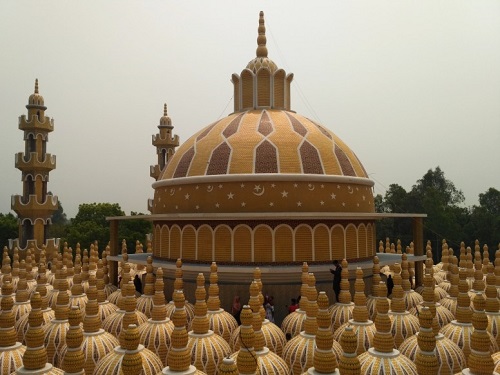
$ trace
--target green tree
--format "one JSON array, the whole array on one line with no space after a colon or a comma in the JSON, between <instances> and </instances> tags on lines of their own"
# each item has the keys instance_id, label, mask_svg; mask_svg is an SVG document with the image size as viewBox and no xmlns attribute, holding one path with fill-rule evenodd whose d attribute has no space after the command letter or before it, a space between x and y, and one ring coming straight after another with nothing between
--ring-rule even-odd
<instances>
[{"instance_id":1,"label":"green tree","mask_svg":"<svg viewBox=\"0 0 500 375\"><path fill-rule=\"evenodd\" d=\"M132 219L120 222L119 227L119 238L126 240L129 252L135 252L135 244L137 240L144 244L145 240L147 234L152 232L152 223L148 221L140 219ZM143 215L144 214L132 211L131 216Z\"/></svg>"},{"instance_id":2,"label":"green tree","mask_svg":"<svg viewBox=\"0 0 500 375\"><path fill-rule=\"evenodd\" d=\"M121 209L119 204L115 203L90 203L79 205L79 209L77 214L68 227L67 232L67 240L70 246L75 247L78 242L82 248L87 248L97 239L101 250L109 241L110 236L109 223L105 217L120 216L126 215Z\"/></svg>"},{"instance_id":3,"label":"green tree","mask_svg":"<svg viewBox=\"0 0 500 375\"><path fill-rule=\"evenodd\" d=\"M8 246L8 240L18 238L18 226L17 219L12 213L4 214L0 213L0 249L3 249L4 246Z\"/></svg>"},{"instance_id":4,"label":"green tree","mask_svg":"<svg viewBox=\"0 0 500 375\"><path fill-rule=\"evenodd\" d=\"M471 210L469 229L470 231L472 228L472 235L471 240L477 239L484 244L488 244L490 253L490 258L493 259L495 252L498 248L498 244L500 243L500 191L490 187L486 192L479 195L479 206L473 206Z\"/></svg>"},{"instance_id":5,"label":"green tree","mask_svg":"<svg viewBox=\"0 0 500 375\"><path fill-rule=\"evenodd\" d=\"M434 170L430 169L412 188L409 194L408 208L417 213L425 213L429 216L424 220L424 240L430 240L432 244L435 256L439 259L441 252L441 243L442 239L446 239L449 245L458 248L460 242L463 238L462 228L460 223L464 221L464 215L467 216L467 210L459 206L465 199L462 191L456 188L452 181L446 179L443 171L438 167Z\"/></svg>"},{"instance_id":6,"label":"green tree","mask_svg":"<svg viewBox=\"0 0 500 375\"><path fill-rule=\"evenodd\" d=\"M402 243L408 245L412 239L411 230L411 222L409 219L401 218L386 218L377 222L377 235L378 239L390 238L394 243L397 239L401 239ZM378 202L380 212L391 213L409 213L408 205L409 199L408 194L404 188L397 184L391 184L386 192L382 202Z\"/></svg>"},{"instance_id":7,"label":"green tree","mask_svg":"<svg viewBox=\"0 0 500 375\"><path fill-rule=\"evenodd\" d=\"M52 216L52 223L49 227L48 232L48 238L59 238L63 241L66 241L67 229L69 222L63 208L61 201L59 199L59 205L57 210Z\"/></svg>"},{"instance_id":8,"label":"green tree","mask_svg":"<svg viewBox=\"0 0 500 375\"><path fill-rule=\"evenodd\" d=\"M68 242L74 249L78 242L82 248L88 248L93 242L97 240L101 251L105 248L110 239L109 221L106 220L106 217L124 216L125 214L118 203L94 203L90 204L81 204L77 214L68 226L67 231L67 236ZM130 219L120 221L118 235L120 241L125 239L127 243L127 250L132 253L135 252L135 244L137 240L144 242L147 234L151 232L152 228L151 223L142 219ZM131 212L131 216L144 215L140 213Z\"/></svg>"}]
</instances>

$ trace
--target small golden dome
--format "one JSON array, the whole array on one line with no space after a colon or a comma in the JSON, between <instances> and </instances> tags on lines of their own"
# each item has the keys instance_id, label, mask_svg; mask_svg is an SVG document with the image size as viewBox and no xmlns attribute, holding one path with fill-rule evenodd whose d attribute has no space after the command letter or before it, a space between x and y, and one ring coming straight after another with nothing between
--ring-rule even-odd
<instances>
[{"instance_id":1,"label":"small golden dome","mask_svg":"<svg viewBox=\"0 0 500 375\"><path fill-rule=\"evenodd\" d=\"M119 337L123 326L127 326L130 324L134 324L139 325L147 321L148 319L144 314L136 310L136 303L135 288L132 281L128 281L128 284L122 284L120 304L119 309L110 315L103 321L102 325L104 329L113 335Z\"/></svg>"},{"instance_id":2,"label":"small golden dome","mask_svg":"<svg viewBox=\"0 0 500 375\"><path fill-rule=\"evenodd\" d=\"M364 274L361 268L357 267L356 273L355 290L353 315L352 319L345 323L336 330L333 337L336 341L341 342L343 333L347 327L351 327L357 340L357 343L355 347L355 351L358 355L363 353L371 347L373 346L373 338L376 330L375 327L374 322L368 319L368 311L366 305L365 284L363 278Z\"/></svg>"},{"instance_id":3,"label":"small golden dome","mask_svg":"<svg viewBox=\"0 0 500 375\"><path fill-rule=\"evenodd\" d=\"M55 318L50 321L44 328L45 334L44 342L47 350L48 361L55 366L60 367L62 360L61 351L65 343L66 334L69 327L68 315L69 313L69 296L66 289L61 289L58 294L55 309Z\"/></svg>"},{"instance_id":4,"label":"small golden dome","mask_svg":"<svg viewBox=\"0 0 500 375\"><path fill-rule=\"evenodd\" d=\"M405 339L413 335L419 331L420 326L418 318L406 310L404 295L404 291L401 285L402 284L401 269L400 265L397 262L394 266L394 285L392 293L391 308L389 315L391 322L391 330L395 343L395 348L398 348Z\"/></svg>"},{"instance_id":5,"label":"small golden dome","mask_svg":"<svg viewBox=\"0 0 500 375\"><path fill-rule=\"evenodd\" d=\"M309 267L307 262L303 262L302 269L301 281L302 281L300 292L301 297L299 302L299 308L290 314L287 315L284 319L281 326L281 330L287 335L289 334L291 339L292 338L299 334L303 330L303 326L306 316L306 310L307 298L305 297L308 286L307 283L309 271Z\"/></svg>"},{"instance_id":6,"label":"small golden dome","mask_svg":"<svg viewBox=\"0 0 500 375\"><path fill-rule=\"evenodd\" d=\"M54 375L62 375L65 373L61 370L56 368L51 364L47 362L47 352L44 343L44 334L42 306L42 298L38 292L35 292L31 299L31 310L29 314L29 319L28 330L26 334L26 342L27 346L23 358L23 366L16 370L16 374L23 375L33 374Z\"/></svg>"},{"instance_id":7,"label":"small golden dome","mask_svg":"<svg viewBox=\"0 0 500 375\"><path fill-rule=\"evenodd\" d=\"M470 301L468 293L467 269L463 268L459 268L459 290L458 303L456 315L456 320L454 320L441 329L441 333L457 344L463 352L466 358L467 364L471 351L471 336L474 329L472 322L472 317L473 313L470 305ZM498 351L498 346L494 337L487 332L489 345L489 349L492 353Z\"/></svg>"},{"instance_id":8,"label":"small golden dome","mask_svg":"<svg viewBox=\"0 0 500 375\"><path fill-rule=\"evenodd\" d=\"M260 278L260 270L257 266L254 271L254 280L250 286L251 293L257 292L259 303L259 311L260 315L263 320L261 329L264 340L264 343L260 342L259 345L263 345L281 357L284 346L286 343L286 337L282 330L275 324L266 319L266 313L263 307L264 303L264 297L262 293L262 289L263 285ZM231 347L234 352L238 351L240 343L239 338L241 326L239 326L233 332L230 343ZM259 340L262 336L258 336ZM254 303L257 301L254 298ZM257 344L253 345L257 347Z\"/></svg>"},{"instance_id":9,"label":"small golden dome","mask_svg":"<svg viewBox=\"0 0 500 375\"><path fill-rule=\"evenodd\" d=\"M343 332L341 336L340 342L343 350L343 353L339 360L339 369L341 374L357 375L361 375L361 365L357 356L356 347L358 346L357 341L356 334L352 326L347 326Z\"/></svg>"},{"instance_id":10,"label":"small golden dome","mask_svg":"<svg viewBox=\"0 0 500 375\"><path fill-rule=\"evenodd\" d=\"M35 83L34 93L29 96L29 104L25 107L30 108L39 108L45 110L46 108L44 105L44 100L43 96L39 94L38 79L37 80L36 78Z\"/></svg>"},{"instance_id":11,"label":"small golden dome","mask_svg":"<svg viewBox=\"0 0 500 375\"><path fill-rule=\"evenodd\" d=\"M94 371L93 375L105 375L113 373L118 374L129 374L128 370L132 374L156 375L162 371L162 361L152 352L139 343L139 334L136 324L131 324L122 330L123 339L120 339L121 345L117 347L111 352L99 360ZM137 369L139 361L141 364L141 369Z\"/></svg>"},{"instance_id":12,"label":"small golden dome","mask_svg":"<svg viewBox=\"0 0 500 375\"><path fill-rule=\"evenodd\" d=\"M0 328L2 331L2 335L0 335L0 362L3 368L3 373L12 373L17 368L23 366L22 358L26 348L19 342L17 342L17 334L14 327L15 319L12 309L14 303L13 300L13 290L11 282L6 277L2 281L2 293L3 297L1 301L0 316Z\"/></svg>"},{"instance_id":13,"label":"small golden dome","mask_svg":"<svg viewBox=\"0 0 500 375\"><path fill-rule=\"evenodd\" d=\"M80 324L82 321L82 317L81 310L76 306L72 306L68 316L69 328L66 334L66 351L62 355L62 368L65 372L73 374L79 373L83 373L82 369L84 368L85 358L82 348L83 334Z\"/></svg>"},{"instance_id":14,"label":"small golden dome","mask_svg":"<svg viewBox=\"0 0 500 375\"><path fill-rule=\"evenodd\" d=\"M230 358L224 358L218 369L218 373L221 375L239 375L238 369L236 363L234 359L229 357Z\"/></svg>"},{"instance_id":15,"label":"small golden dome","mask_svg":"<svg viewBox=\"0 0 500 375\"><path fill-rule=\"evenodd\" d=\"M107 265L107 257L109 250L110 252L109 246L107 246L105 251L103 251L102 256L103 277L104 285L104 290L106 295L106 299L110 300L109 299L109 296L117 290L119 288L115 285L110 283L108 266Z\"/></svg>"},{"instance_id":16,"label":"small golden dome","mask_svg":"<svg viewBox=\"0 0 500 375\"><path fill-rule=\"evenodd\" d=\"M334 331L338 329L341 325L349 321L352 317L354 306L350 292L349 273L347 260L343 259L341 263L342 268L341 275L341 289L339 298L339 302L332 305L329 309L331 315L332 325L332 330Z\"/></svg>"},{"instance_id":17,"label":"small golden dome","mask_svg":"<svg viewBox=\"0 0 500 375\"><path fill-rule=\"evenodd\" d=\"M173 293L174 295L176 290L183 290L183 281L182 260L177 258L176 265L174 285L174 291ZM194 317L194 305L185 300L185 309L187 316L187 328L189 329L191 322ZM166 306L167 315L171 320L173 314L175 311L175 306L173 298Z\"/></svg>"},{"instance_id":18,"label":"small golden dome","mask_svg":"<svg viewBox=\"0 0 500 375\"><path fill-rule=\"evenodd\" d=\"M105 276L103 262L99 259L96 274L96 293L98 305L98 312L99 318L101 322L108 316L118 310L118 306L108 301L106 295L106 288L105 290L106 282L106 278Z\"/></svg>"},{"instance_id":19,"label":"small golden dome","mask_svg":"<svg viewBox=\"0 0 500 375\"><path fill-rule=\"evenodd\" d=\"M377 329L374 338L374 346L358 357L361 365L361 374L398 374L400 373L417 375L417 371L414 363L410 361L407 357L401 354L398 350L394 349L394 340L391 333L391 325L388 313L389 305L386 297L387 291L385 283L380 282L378 286L378 299L376 303L377 313L375 320L375 324Z\"/></svg>"},{"instance_id":20,"label":"small golden dome","mask_svg":"<svg viewBox=\"0 0 500 375\"><path fill-rule=\"evenodd\" d=\"M315 284L315 278L313 273L309 273L307 295L307 305L306 312L307 316L304 325L305 330L287 342L283 350L282 356L290 367L293 375L301 374L314 365L314 354L316 345L316 339L318 331L318 321L317 323L318 308L317 297L318 295ZM332 340L332 348L338 361L343 352L338 342Z\"/></svg>"},{"instance_id":21,"label":"small golden dome","mask_svg":"<svg viewBox=\"0 0 500 375\"><path fill-rule=\"evenodd\" d=\"M164 113L160 120L160 126L172 126L171 118L168 116L167 109L167 105L168 104L164 103Z\"/></svg>"},{"instance_id":22,"label":"small golden dome","mask_svg":"<svg viewBox=\"0 0 500 375\"><path fill-rule=\"evenodd\" d=\"M256 57L247 64L246 68L250 70L255 74L260 69L267 69L271 74L275 73L278 68L274 62L268 58L268 52L266 44L267 40L265 33L266 29L265 28L264 12L262 10L259 15L259 21L258 36L257 40L258 46L256 52Z\"/></svg>"},{"instance_id":23,"label":"small golden dome","mask_svg":"<svg viewBox=\"0 0 500 375\"><path fill-rule=\"evenodd\" d=\"M157 269L155 288L155 293L153 299L154 304L151 314L152 317L146 322L139 326L140 339L146 348L157 354L162 361L165 367L167 364L167 357L171 344L171 336L174 329L174 324L167 316L164 292L163 271L161 267Z\"/></svg>"},{"instance_id":24,"label":"small golden dome","mask_svg":"<svg viewBox=\"0 0 500 375\"><path fill-rule=\"evenodd\" d=\"M231 338L231 335L238 326L236 319L229 313L224 310L220 307L219 288L218 283L217 266L215 262L213 262L210 268L211 272L210 277L209 295L207 303L209 323L209 329L221 336L229 343Z\"/></svg>"},{"instance_id":25,"label":"small golden dome","mask_svg":"<svg viewBox=\"0 0 500 375\"><path fill-rule=\"evenodd\" d=\"M195 316L192 322L192 331L189 332L189 337L187 347L191 354L191 363L199 370L209 375L215 375L217 369L223 358L231 354L231 349L228 343L220 336L209 330L209 323L207 313L206 295L205 284L205 279L202 273L199 273L196 282L197 286L196 291Z\"/></svg>"},{"instance_id":26,"label":"small golden dome","mask_svg":"<svg viewBox=\"0 0 500 375\"><path fill-rule=\"evenodd\" d=\"M151 316L151 311L153 307L154 283L153 268L152 264L153 260L151 256L148 256L147 259L145 282L143 293L137 300L137 310L145 314L149 319Z\"/></svg>"}]
</instances>

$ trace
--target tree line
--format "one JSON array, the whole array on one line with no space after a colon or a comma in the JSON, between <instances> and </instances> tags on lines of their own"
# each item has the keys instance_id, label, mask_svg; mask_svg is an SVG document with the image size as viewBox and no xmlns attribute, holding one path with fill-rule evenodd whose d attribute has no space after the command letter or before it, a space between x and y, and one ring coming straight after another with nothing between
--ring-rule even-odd
<instances>
[{"instance_id":1,"label":"tree line","mask_svg":"<svg viewBox=\"0 0 500 375\"><path fill-rule=\"evenodd\" d=\"M55 212L52 218L52 225L49 226L48 238L60 238L62 243L67 242L74 250L79 242L82 249L90 247L90 244L97 240L99 244L100 251L102 251L108 243L110 236L109 223L105 217L121 216L125 216L125 212L123 211L118 203L90 203L80 204L78 211L75 217L68 220L60 201L59 210ZM128 250L134 252L136 239L144 243L147 234L152 232L152 226L151 222L138 219L136 220L125 220L120 222L118 235L120 240L126 239ZM8 245L8 239L17 238L18 234L17 218L11 212L5 215L0 213L0 244L3 246ZM142 215L143 214L132 211L130 216Z\"/></svg>"},{"instance_id":2,"label":"tree line","mask_svg":"<svg viewBox=\"0 0 500 375\"><path fill-rule=\"evenodd\" d=\"M374 197L376 212L383 213L425 213L429 215L424 220L424 241L431 241L434 254L440 254L442 239L446 239L448 245L457 252L462 241L473 249L476 238L482 245L487 244L492 259L500 243L500 191L492 187L483 193L479 194L479 204L468 207L462 206L465 198L461 190L457 189L452 181L447 179L439 166L433 170L429 169L425 175L414 184L409 192L397 184L391 184L383 197L380 193ZM408 245L412 239L411 219L399 219L387 218L377 222L377 238L382 239L388 237L392 240L401 239L402 243Z\"/></svg>"},{"instance_id":3,"label":"tree line","mask_svg":"<svg viewBox=\"0 0 500 375\"><path fill-rule=\"evenodd\" d=\"M461 241L472 247L476 239L489 246L490 258L494 255L500 241L500 191L492 187L479 195L479 205L468 207L462 206L465 198L461 190L457 189L452 181L448 180L438 165L434 170L430 169L408 192L399 184L391 184L384 195L379 194L375 196L375 210L379 213L424 213L428 215L424 222L424 241L430 240L435 254L440 254L441 239L446 239L449 246L458 250ZM58 211L53 215L52 224L49 229L49 238L59 238L74 248L78 242L84 249L97 239L101 251L109 241L109 224L104 218L112 216L124 216L125 214L117 203L86 203L80 205L78 212L74 218L68 220L61 204ZM412 239L412 226L411 219L387 218L377 222L377 240L389 238L394 242L400 238L403 245L408 245ZM152 223L140 219L122 221L119 226L119 239L126 239L128 249L135 249L135 240L144 241L146 234L152 232ZM8 239L18 238L17 218L11 213L0 214L0 243L2 247L8 244ZM132 216L142 214L131 211Z\"/></svg>"}]
</instances>

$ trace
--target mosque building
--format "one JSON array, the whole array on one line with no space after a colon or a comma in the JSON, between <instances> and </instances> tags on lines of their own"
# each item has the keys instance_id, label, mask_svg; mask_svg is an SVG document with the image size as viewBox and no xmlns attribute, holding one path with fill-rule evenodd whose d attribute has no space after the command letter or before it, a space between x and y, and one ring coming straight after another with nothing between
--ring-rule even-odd
<instances>
[{"instance_id":1,"label":"mosque building","mask_svg":"<svg viewBox=\"0 0 500 375\"><path fill-rule=\"evenodd\" d=\"M193 298L197 275L205 263L218 262L220 283L232 286L224 288L224 300L229 301L235 293L246 296L245 287L252 279L253 268L258 265L269 289L265 292L279 297L277 303L284 305L290 303L289 284L301 285L298 273L303 262L308 262L316 274L318 284L331 293L331 275L329 269L334 260L346 259L349 263L361 265L369 276L376 249L375 221L388 216L410 218L413 222L415 249L423 249L422 230L423 214L375 214L372 181L356 154L337 136L326 127L293 111L291 85L294 75L286 72L268 57L264 15L262 11L259 20L256 55L239 74L232 74L234 105L233 113L203 128L179 146L179 137L173 134L172 119L168 116L166 104L158 127L160 132L152 137L159 163L150 167L150 174L154 179L154 198L147 201L150 214L142 218L153 222L152 244L154 263L170 270L178 257L183 260L188 297ZM127 217L111 218L111 260L119 261L118 223ZM130 255L130 261L145 263L146 257ZM115 262L111 267L112 279L117 277ZM355 272L353 267L350 277L354 280ZM421 279L418 266L416 278Z\"/></svg>"},{"instance_id":2,"label":"mosque building","mask_svg":"<svg viewBox=\"0 0 500 375\"><path fill-rule=\"evenodd\" d=\"M154 230L144 253L129 254L126 245L118 256L118 224L133 217L110 217L111 243L101 251L93 243L88 251L57 246L49 249L44 226L31 228L24 222L49 224L50 213L57 209L57 200L46 193L49 170L55 169L55 159L45 152L48 132L54 128L51 120L43 116L44 105L37 86L28 106L28 118L20 118L30 158L20 154L15 165L23 171L23 197L12 199L24 228L16 245L31 243L38 253L37 261L25 245L3 250L0 282L0 374L117 374L213 375L262 374L276 375L455 374L500 374L500 246L493 265L486 249L464 247L454 253L444 241L442 262L434 265L430 243L423 258L422 215L392 215L413 219L414 244L404 252L401 246L376 246L375 221L385 216L374 213L372 183L357 156L333 132L291 110L290 84L293 78L267 57L264 15L260 12L257 55L239 75L233 73L234 113L205 127L181 145L165 108L158 134L152 137L159 161L150 170L155 192L148 204L151 214L140 217L153 223ZM332 260L342 260L340 301L333 303L330 268ZM282 324L279 309L300 293L300 307L286 316ZM237 314L230 314L228 303L237 292L243 301ZM394 290L389 296L380 271L394 274ZM142 296L133 284L135 274L145 278ZM268 293L275 296L274 309L269 310ZM33 211L23 210L23 205L33 205Z\"/></svg>"}]
</instances>

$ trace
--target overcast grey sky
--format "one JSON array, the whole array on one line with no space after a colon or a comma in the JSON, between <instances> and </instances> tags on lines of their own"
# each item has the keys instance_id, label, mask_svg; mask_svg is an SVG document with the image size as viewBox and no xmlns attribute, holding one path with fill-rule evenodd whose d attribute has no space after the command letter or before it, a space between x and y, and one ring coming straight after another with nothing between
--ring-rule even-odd
<instances>
[{"instance_id":1,"label":"overcast grey sky","mask_svg":"<svg viewBox=\"0 0 500 375\"><path fill-rule=\"evenodd\" d=\"M50 175L49 190L58 195L68 217L74 217L80 203L117 202L126 211L147 212L147 199L154 195L148 166L156 163L155 150L151 144L151 135L156 133L165 101L181 142L203 127L233 111L231 73L239 73L255 55L259 10L265 11L269 56L280 67L295 74L292 90L292 109L319 122L334 132L354 150L375 182L375 193L383 194L390 183L398 183L407 190L430 169L439 165L446 175L465 194L467 206L478 203L478 195L491 187L500 188L500 1L426 1L277 1L131 1L127 0L45 1L2 1L0 8L0 107L2 134L0 138L0 213L10 212L10 195L22 193L21 172L14 168L14 154L24 150L23 135L18 128L18 116L26 113L25 105L38 77L48 116L55 118L55 130L50 136L47 151L57 156L57 168Z\"/></svg>"}]
</instances>

